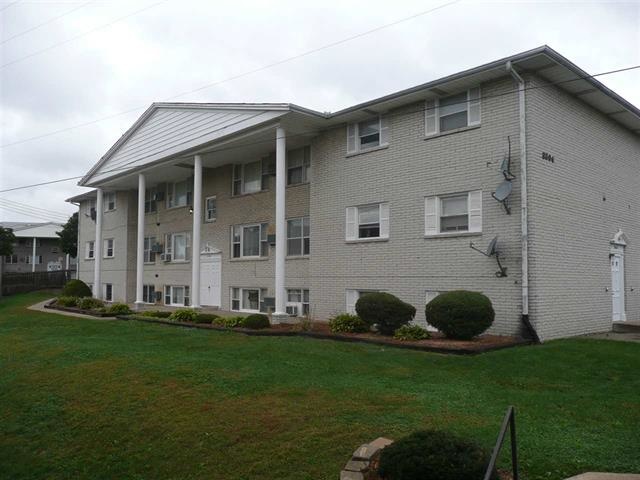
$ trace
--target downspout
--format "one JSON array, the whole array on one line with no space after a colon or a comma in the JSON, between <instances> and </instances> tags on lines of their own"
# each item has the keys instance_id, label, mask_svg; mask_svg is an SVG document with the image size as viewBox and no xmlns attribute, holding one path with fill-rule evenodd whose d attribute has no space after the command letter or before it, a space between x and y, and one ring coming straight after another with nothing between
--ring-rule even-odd
<instances>
[{"instance_id":1,"label":"downspout","mask_svg":"<svg viewBox=\"0 0 640 480\"><path fill-rule=\"evenodd\" d=\"M525 104L525 83L522 77L513 69L511 61L506 62L506 69L518 84L519 112L519 132L520 154L521 202L521 276L522 298L522 321L532 338L536 343L540 343L540 339L529 318L529 293L528 270L528 194L527 171L526 115Z\"/></svg>"}]
</instances>

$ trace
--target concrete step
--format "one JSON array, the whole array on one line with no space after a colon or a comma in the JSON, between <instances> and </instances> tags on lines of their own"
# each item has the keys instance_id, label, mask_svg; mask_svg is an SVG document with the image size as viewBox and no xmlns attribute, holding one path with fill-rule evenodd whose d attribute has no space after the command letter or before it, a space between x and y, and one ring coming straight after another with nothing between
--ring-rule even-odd
<instances>
[{"instance_id":1,"label":"concrete step","mask_svg":"<svg viewBox=\"0 0 640 480\"><path fill-rule=\"evenodd\" d=\"M572 477L565 480L640 480L640 474L620 474L612 473L592 472L588 472L583 474Z\"/></svg>"},{"instance_id":2,"label":"concrete step","mask_svg":"<svg viewBox=\"0 0 640 480\"><path fill-rule=\"evenodd\" d=\"M640 333L640 322L628 321L622 322L613 322L612 331L618 333Z\"/></svg>"}]
</instances>

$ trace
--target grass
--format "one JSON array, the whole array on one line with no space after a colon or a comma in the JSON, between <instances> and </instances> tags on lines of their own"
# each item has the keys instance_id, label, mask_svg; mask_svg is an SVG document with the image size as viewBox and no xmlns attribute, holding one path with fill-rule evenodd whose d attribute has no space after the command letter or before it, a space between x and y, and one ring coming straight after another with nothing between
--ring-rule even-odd
<instances>
[{"instance_id":1,"label":"grass","mask_svg":"<svg viewBox=\"0 0 640 480\"><path fill-rule=\"evenodd\" d=\"M640 344L581 339L554 341L541 346L509 349L472 357L446 356L376 346L298 338L266 338L116 320L88 320L25 310L25 306L47 298L42 294L26 294L0 300L0 478L175 479L333 479L358 445L380 436L396 438L421 428L442 428L466 435L491 448L508 404L516 406L521 464L524 479L561 479L587 470L640 472Z\"/></svg>"}]
</instances>

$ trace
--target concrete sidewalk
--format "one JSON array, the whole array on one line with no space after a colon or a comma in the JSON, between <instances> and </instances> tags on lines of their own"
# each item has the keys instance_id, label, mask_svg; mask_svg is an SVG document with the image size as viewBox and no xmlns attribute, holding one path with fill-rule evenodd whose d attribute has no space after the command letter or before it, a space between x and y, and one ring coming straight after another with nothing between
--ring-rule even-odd
<instances>
[{"instance_id":1,"label":"concrete sidewalk","mask_svg":"<svg viewBox=\"0 0 640 480\"><path fill-rule=\"evenodd\" d=\"M45 305L55 299L53 298L46 300L27 307L27 309L40 312L56 314L70 317L74 317L90 319L99 320L114 320L116 317L99 317L72 312L67 312L54 309L49 309L45 308Z\"/></svg>"},{"instance_id":2,"label":"concrete sidewalk","mask_svg":"<svg viewBox=\"0 0 640 480\"><path fill-rule=\"evenodd\" d=\"M592 472L588 472L583 474L572 477L565 480L640 480L640 474L620 474L612 473Z\"/></svg>"}]
</instances>

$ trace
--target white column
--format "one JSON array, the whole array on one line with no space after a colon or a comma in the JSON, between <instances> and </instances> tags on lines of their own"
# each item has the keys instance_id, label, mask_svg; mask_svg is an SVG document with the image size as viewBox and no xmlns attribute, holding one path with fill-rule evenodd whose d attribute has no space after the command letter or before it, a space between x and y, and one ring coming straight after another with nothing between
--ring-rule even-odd
<instances>
[{"instance_id":1,"label":"white column","mask_svg":"<svg viewBox=\"0 0 640 480\"><path fill-rule=\"evenodd\" d=\"M195 155L194 162L193 208L192 248L192 263L191 300L192 305L195 309L200 307L200 253L201 249L200 242L201 238L202 212L203 199L202 198L202 160L200 155Z\"/></svg>"},{"instance_id":2,"label":"white column","mask_svg":"<svg viewBox=\"0 0 640 480\"><path fill-rule=\"evenodd\" d=\"M138 308L144 303L143 296L143 283L144 261L145 209L145 203L146 181L144 174L139 173L138 178L137 230L136 271L136 298L135 303Z\"/></svg>"},{"instance_id":3,"label":"white column","mask_svg":"<svg viewBox=\"0 0 640 480\"><path fill-rule=\"evenodd\" d=\"M94 298L102 298L101 277L102 249L102 231L103 209L103 193L102 189L97 189L96 210L96 225L94 247L94 271L93 294Z\"/></svg>"},{"instance_id":4,"label":"white column","mask_svg":"<svg viewBox=\"0 0 640 480\"><path fill-rule=\"evenodd\" d=\"M285 302L285 265L286 247L287 243L286 238L285 205L286 199L285 195L286 191L286 135L283 128L278 127L276 130L276 234L275 257L275 310L274 315L278 316L282 315L286 315Z\"/></svg>"},{"instance_id":5,"label":"white column","mask_svg":"<svg viewBox=\"0 0 640 480\"><path fill-rule=\"evenodd\" d=\"M70 254L67 253L65 259L65 270L67 270L68 271L70 267Z\"/></svg>"},{"instance_id":6,"label":"white column","mask_svg":"<svg viewBox=\"0 0 640 480\"><path fill-rule=\"evenodd\" d=\"M35 269L36 263L36 247L37 239L35 236L32 240L32 259L31 257L32 263L32 272L35 272L36 268Z\"/></svg>"}]
</instances>

